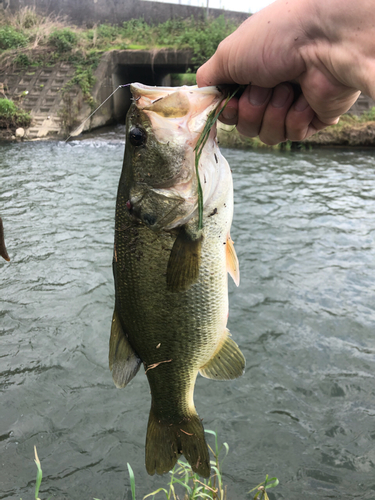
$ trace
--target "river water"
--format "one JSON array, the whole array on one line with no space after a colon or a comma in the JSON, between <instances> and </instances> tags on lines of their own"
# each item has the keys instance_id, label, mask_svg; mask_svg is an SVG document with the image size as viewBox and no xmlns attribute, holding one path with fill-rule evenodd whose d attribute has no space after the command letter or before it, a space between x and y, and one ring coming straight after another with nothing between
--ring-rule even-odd
<instances>
[{"instance_id":1,"label":"river water","mask_svg":"<svg viewBox=\"0 0 375 500\"><path fill-rule=\"evenodd\" d=\"M238 289L231 282L229 328L248 361L245 376L232 382L219 382L198 378L194 402L206 428L218 431L219 440L229 443L230 452L222 467L229 500L251 498L246 493L267 475L279 477L280 485L270 492L270 499L375 499L375 153L371 151L316 150L305 152L240 151L223 150L233 170L235 193L235 212L232 235L240 262L241 283ZM47 142L0 145L0 210L4 223L10 263L0 261L0 499L32 499L36 472L32 451L35 444L45 473L39 498L120 500L130 498L127 461L135 472L137 499L167 483L166 478L148 476L144 467L144 445L150 401L148 385L143 369L125 390L115 389L108 367L108 342L114 298L111 264L113 240L115 200L124 147L124 128L117 128L69 143Z\"/></svg>"}]
</instances>

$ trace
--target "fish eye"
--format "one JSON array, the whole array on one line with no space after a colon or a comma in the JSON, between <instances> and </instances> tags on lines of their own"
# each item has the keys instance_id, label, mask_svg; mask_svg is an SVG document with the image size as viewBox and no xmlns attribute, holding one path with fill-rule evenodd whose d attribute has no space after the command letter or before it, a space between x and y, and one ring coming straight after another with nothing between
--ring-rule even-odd
<instances>
[{"instance_id":1,"label":"fish eye","mask_svg":"<svg viewBox=\"0 0 375 500\"><path fill-rule=\"evenodd\" d=\"M134 146L143 146L146 141L146 134L145 130L141 128L136 127L132 129L131 129L129 133L129 137L130 143Z\"/></svg>"}]
</instances>

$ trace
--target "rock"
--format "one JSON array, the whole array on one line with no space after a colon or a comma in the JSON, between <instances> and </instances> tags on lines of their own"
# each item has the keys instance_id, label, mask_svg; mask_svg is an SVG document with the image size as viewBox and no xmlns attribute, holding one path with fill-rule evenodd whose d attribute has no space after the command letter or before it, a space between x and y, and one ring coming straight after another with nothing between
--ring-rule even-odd
<instances>
[{"instance_id":1,"label":"rock","mask_svg":"<svg viewBox=\"0 0 375 500\"><path fill-rule=\"evenodd\" d=\"M25 130L21 127L19 128L17 128L15 133L16 137L18 137L23 138L25 135Z\"/></svg>"}]
</instances>

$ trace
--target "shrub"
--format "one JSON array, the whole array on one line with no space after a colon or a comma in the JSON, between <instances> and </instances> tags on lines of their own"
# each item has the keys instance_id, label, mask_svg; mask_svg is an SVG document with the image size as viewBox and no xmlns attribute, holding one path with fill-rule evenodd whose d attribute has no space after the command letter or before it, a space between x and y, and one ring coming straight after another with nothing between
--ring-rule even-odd
<instances>
[{"instance_id":1,"label":"shrub","mask_svg":"<svg viewBox=\"0 0 375 500\"><path fill-rule=\"evenodd\" d=\"M51 34L49 38L49 43L56 48L58 52L62 53L63 52L68 52L72 50L77 44L78 38L77 34L68 28L63 28L65 29L54 30Z\"/></svg>"},{"instance_id":2,"label":"shrub","mask_svg":"<svg viewBox=\"0 0 375 500\"><path fill-rule=\"evenodd\" d=\"M111 41L115 40L118 36L119 34L119 30L117 26L114 26L106 24L102 24L97 27L98 38L100 38L105 39Z\"/></svg>"},{"instance_id":3,"label":"shrub","mask_svg":"<svg viewBox=\"0 0 375 500\"><path fill-rule=\"evenodd\" d=\"M31 122L31 118L30 114L24 111L17 106L14 102L9 99L0 98L0 128L6 128L25 127L29 126Z\"/></svg>"},{"instance_id":4,"label":"shrub","mask_svg":"<svg viewBox=\"0 0 375 500\"><path fill-rule=\"evenodd\" d=\"M361 115L361 121L375 121L375 107L372 107L371 109L365 112Z\"/></svg>"},{"instance_id":5,"label":"shrub","mask_svg":"<svg viewBox=\"0 0 375 500\"><path fill-rule=\"evenodd\" d=\"M23 53L19 54L14 58L14 63L16 66L25 68L31 65L32 63L32 62L28 56L27 54L21 54Z\"/></svg>"},{"instance_id":6,"label":"shrub","mask_svg":"<svg viewBox=\"0 0 375 500\"><path fill-rule=\"evenodd\" d=\"M26 46L28 42L28 37L22 33L18 31L11 26L0 27L0 49L6 50L7 49L13 49Z\"/></svg>"}]
</instances>

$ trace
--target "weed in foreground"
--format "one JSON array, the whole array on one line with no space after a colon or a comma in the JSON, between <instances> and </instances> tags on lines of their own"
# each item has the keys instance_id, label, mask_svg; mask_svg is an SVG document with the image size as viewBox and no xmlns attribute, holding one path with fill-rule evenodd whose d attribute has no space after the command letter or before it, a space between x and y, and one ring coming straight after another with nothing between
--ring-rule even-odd
<instances>
[{"instance_id":1,"label":"weed in foreground","mask_svg":"<svg viewBox=\"0 0 375 500\"><path fill-rule=\"evenodd\" d=\"M223 485L222 465L229 451L229 447L226 442L219 446L218 437L216 432L211 430L205 430L205 432L214 436L215 440L214 450L208 445L213 457L211 461L211 467L213 474L207 479L202 479L196 474L192 470L189 464L182 460L178 460L177 464L170 473L170 479L166 488L162 487L144 496L143 500L149 498L154 500L161 493L168 500L196 500L200 499L217 500L227 500L227 486ZM276 486L280 483L276 477L270 478L266 475L265 481L261 483L247 493L256 492L252 500L269 500L267 490ZM35 500L41 500L39 497L39 490L42 479L42 471L40 462L37 453L36 447L34 445L35 457L35 462L38 470L37 474L35 492ZM132 468L129 463L127 465L129 474L132 500L136 500L135 483L135 476ZM177 494L182 490L184 496L182 497ZM96 497L92 500L99 500Z\"/></svg>"}]
</instances>

